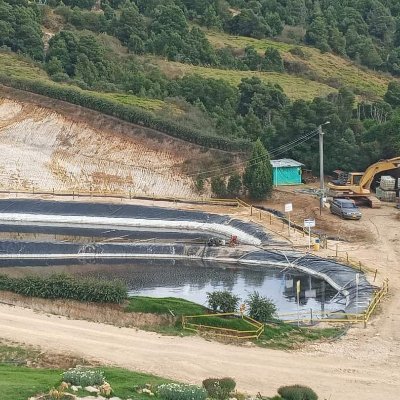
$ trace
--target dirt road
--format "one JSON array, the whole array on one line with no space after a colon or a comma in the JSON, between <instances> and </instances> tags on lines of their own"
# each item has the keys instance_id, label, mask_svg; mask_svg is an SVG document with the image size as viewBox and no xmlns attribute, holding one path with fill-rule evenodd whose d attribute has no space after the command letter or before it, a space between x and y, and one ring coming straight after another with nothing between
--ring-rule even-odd
<instances>
[{"instance_id":1,"label":"dirt road","mask_svg":"<svg viewBox=\"0 0 400 400\"><path fill-rule=\"evenodd\" d=\"M39 314L27 309L0 305L0 318L1 336L6 339L40 346L45 350L61 352L70 352L86 358L94 358L100 361L180 380L199 384L203 378L214 376L232 376L237 380L239 389L254 394L259 391L267 395L272 395L279 386L292 383L299 383L311 386L319 393L321 399L342 400L362 400L397 399L400 388L400 374L398 358L371 358L367 361L349 357L345 354L330 355L276 351L250 347L239 347L206 341L197 337L167 337L152 333L82 321L70 320L61 317Z\"/></svg>"}]
</instances>

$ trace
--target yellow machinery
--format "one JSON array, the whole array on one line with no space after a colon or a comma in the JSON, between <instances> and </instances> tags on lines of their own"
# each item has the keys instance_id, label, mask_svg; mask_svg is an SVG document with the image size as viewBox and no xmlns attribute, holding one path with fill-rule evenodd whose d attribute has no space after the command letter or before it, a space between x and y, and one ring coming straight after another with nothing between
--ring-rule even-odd
<instances>
[{"instance_id":1,"label":"yellow machinery","mask_svg":"<svg viewBox=\"0 0 400 400\"><path fill-rule=\"evenodd\" d=\"M340 171L334 171L338 174L338 178L328 184L328 196L335 198L366 198L372 208L380 208L380 201L372 195L370 188L376 174L393 169L400 168L400 157L396 157L391 159L378 161L367 168L367 170L363 173L355 172L347 173Z\"/></svg>"}]
</instances>

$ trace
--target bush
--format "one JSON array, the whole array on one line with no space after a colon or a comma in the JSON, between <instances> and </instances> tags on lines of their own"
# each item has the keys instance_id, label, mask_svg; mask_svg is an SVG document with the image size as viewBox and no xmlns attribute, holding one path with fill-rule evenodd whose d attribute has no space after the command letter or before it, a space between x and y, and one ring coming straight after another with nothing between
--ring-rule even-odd
<instances>
[{"instance_id":1,"label":"bush","mask_svg":"<svg viewBox=\"0 0 400 400\"><path fill-rule=\"evenodd\" d=\"M214 196L221 198L225 198L227 194L227 189L225 179L221 177L213 177L211 180L211 189Z\"/></svg>"},{"instance_id":2,"label":"bush","mask_svg":"<svg viewBox=\"0 0 400 400\"><path fill-rule=\"evenodd\" d=\"M236 382L231 378L223 378L221 379L209 378L202 382L203 386L206 390L210 398L218 400L225 400L229 398L230 393L234 390L236 386Z\"/></svg>"},{"instance_id":3,"label":"bush","mask_svg":"<svg viewBox=\"0 0 400 400\"><path fill-rule=\"evenodd\" d=\"M28 275L24 277L16 278L0 275L0 290L5 290L26 296L50 299L69 299L88 302L113 303L122 303L127 297L127 287L121 281L107 281L89 278L76 278L70 275L64 274L53 274L49 276Z\"/></svg>"},{"instance_id":4,"label":"bush","mask_svg":"<svg viewBox=\"0 0 400 400\"><path fill-rule=\"evenodd\" d=\"M197 386L191 385L180 384L172 383L167 384L163 384L158 387L158 395L161 399L168 400L204 400L207 398L207 394L206 390Z\"/></svg>"},{"instance_id":5,"label":"bush","mask_svg":"<svg viewBox=\"0 0 400 400\"><path fill-rule=\"evenodd\" d=\"M272 319L277 309L273 301L267 298L262 296L256 291L254 293L249 295L249 297L246 302L249 307L249 316L254 319L260 322L266 322Z\"/></svg>"},{"instance_id":6,"label":"bush","mask_svg":"<svg viewBox=\"0 0 400 400\"><path fill-rule=\"evenodd\" d=\"M208 305L214 312L229 313L235 312L237 310L240 299L238 296L236 296L228 291L215 291L210 293L207 293Z\"/></svg>"},{"instance_id":7,"label":"bush","mask_svg":"<svg viewBox=\"0 0 400 400\"><path fill-rule=\"evenodd\" d=\"M78 367L67 370L62 375L62 379L66 382L76 386L82 386L83 388L87 386L102 385L105 380L104 373L99 370L94 370Z\"/></svg>"},{"instance_id":8,"label":"bush","mask_svg":"<svg viewBox=\"0 0 400 400\"><path fill-rule=\"evenodd\" d=\"M316 393L310 388L305 386L297 385L294 385L290 386L284 386L279 388L278 391L279 395L285 400L318 400L318 397Z\"/></svg>"}]
</instances>

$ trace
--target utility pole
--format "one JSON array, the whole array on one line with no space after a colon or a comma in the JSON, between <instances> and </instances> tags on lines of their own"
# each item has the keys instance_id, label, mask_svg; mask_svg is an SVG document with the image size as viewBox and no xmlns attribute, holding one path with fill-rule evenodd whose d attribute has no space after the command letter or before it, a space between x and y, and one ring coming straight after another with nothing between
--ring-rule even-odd
<instances>
[{"instance_id":1,"label":"utility pole","mask_svg":"<svg viewBox=\"0 0 400 400\"><path fill-rule=\"evenodd\" d=\"M324 134L322 128L322 126L331 123L328 121L318 127L319 137L319 149L320 171L320 215L322 215L323 202L324 196L325 187L324 182L324 149L323 138Z\"/></svg>"}]
</instances>

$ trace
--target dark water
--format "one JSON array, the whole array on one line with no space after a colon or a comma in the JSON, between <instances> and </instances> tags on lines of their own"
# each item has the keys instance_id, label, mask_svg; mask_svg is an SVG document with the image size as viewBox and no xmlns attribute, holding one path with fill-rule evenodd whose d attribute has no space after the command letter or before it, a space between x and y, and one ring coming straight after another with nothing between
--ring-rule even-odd
<instances>
[{"instance_id":1,"label":"dark water","mask_svg":"<svg viewBox=\"0 0 400 400\"><path fill-rule=\"evenodd\" d=\"M267 266L247 266L231 264L211 263L186 260L130 260L129 263L119 264L94 264L23 267L3 268L4 272L21 274L29 272L46 273L58 271L64 271L75 275L96 277L104 279L120 279L127 284L130 294L157 297L180 297L206 306L207 300L207 292L218 290L228 290L237 295L244 301L250 293L257 291L262 295L271 298L276 305L279 313L296 312L297 308L296 297L296 282L300 279L300 310L304 313L309 313L310 309L317 311L323 310L330 311L342 310L344 306L339 301L343 299L337 297L334 289L323 281L293 270L284 270Z\"/></svg>"}]
</instances>

